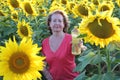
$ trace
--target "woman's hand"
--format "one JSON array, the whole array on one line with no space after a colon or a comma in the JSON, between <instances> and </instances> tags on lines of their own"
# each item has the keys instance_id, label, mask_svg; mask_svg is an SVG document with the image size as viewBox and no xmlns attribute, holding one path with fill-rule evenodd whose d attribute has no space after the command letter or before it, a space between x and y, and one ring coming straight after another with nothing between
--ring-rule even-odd
<instances>
[{"instance_id":1,"label":"woman's hand","mask_svg":"<svg viewBox=\"0 0 120 80\"><path fill-rule=\"evenodd\" d=\"M73 43L72 44L72 53L73 55L77 55L81 54L81 51L83 51L87 49L87 47L83 45L83 41L81 40L77 41L79 42Z\"/></svg>"},{"instance_id":2,"label":"woman's hand","mask_svg":"<svg viewBox=\"0 0 120 80\"><path fill-rule=\"evenodd\" d=\"M86 50L87 48L87 47L83 45L83 40L79 40L81 41L77 44L79 44L79 49L80 47L82 51Z\"/></svg>"},{"instance_id":3,"label":"woman's hand","mask_svg":"<svg viewBox=\"0 0 120 80\"><path fill-rule=\"evenodd\" d=\"M53 78L50 73L46 68L44 68L43 73L47 79L48 80L53 80Z\"/></svg>"}]
</instances>

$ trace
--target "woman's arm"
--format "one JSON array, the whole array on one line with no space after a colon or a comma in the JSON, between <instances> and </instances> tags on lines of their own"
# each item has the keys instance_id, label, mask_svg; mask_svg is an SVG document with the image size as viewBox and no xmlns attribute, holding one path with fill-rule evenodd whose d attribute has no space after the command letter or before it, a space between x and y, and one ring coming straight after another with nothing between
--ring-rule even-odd
<instances>
[{"instance_id":1,"label":"woman's arm","mask_svg":"<svg viewBox=\"0 0 120 80\"><path fill-rule=\"evenodd\" d=\"M44 62L46 66L45 66L43 71L42 72L46 79L49 80L53 80L52 76L48 70L48 66L46 61Z\"/></svg>"},{"instance_id":2,"label":"woman's arm","mask_svg":"<svg viewBox=\"0 0 120 80\"><path fill-rule=\"evenodd\" d=\"M44 68L43 73L43 74L46 78L48 80L53 80L53 79L50 73L47 68Z\"/></svg>"}]
</instances>

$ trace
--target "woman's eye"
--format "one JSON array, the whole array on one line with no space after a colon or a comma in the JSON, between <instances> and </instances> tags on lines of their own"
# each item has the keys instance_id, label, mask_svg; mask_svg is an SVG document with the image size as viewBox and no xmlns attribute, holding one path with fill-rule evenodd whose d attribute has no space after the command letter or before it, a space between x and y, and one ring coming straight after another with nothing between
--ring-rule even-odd
<instances>
[{"instance_id":1,"label":"woman's eye","mask_svg":"<svg viewBox=\"0 0 120 80\"><path fill-rule=\"evenodd\" d=\"M56 22L56 20L53 20L53 22Z\"/></svg>"},{"instance_id":2,"label":"woman's eye","mask_svg":"<svg viewBox=\"0 0 120 80\"><path fill-rule=\"evenodd\" d=\"M59 22L62 22L60 19Z\"/></svg>"},{"instance_id":3,"label":"woman's eye","mask_svg":"<svg viewBox=\"0 0 120 80\"><path fill-rule=\"evenodd\" d=\"M59 22L64 22L61 20L59 20Z\"/></svg>"},{"instance_id":4,"label":"woman's eye","mask_svg":"<svg viewBox=\"0 0 120 80\"><path fill-rule=\"evenodd\" d=\"M52 20L52 22L60 22L60 23L64 21L60 20Z\"/></svg>"}]
</instances>

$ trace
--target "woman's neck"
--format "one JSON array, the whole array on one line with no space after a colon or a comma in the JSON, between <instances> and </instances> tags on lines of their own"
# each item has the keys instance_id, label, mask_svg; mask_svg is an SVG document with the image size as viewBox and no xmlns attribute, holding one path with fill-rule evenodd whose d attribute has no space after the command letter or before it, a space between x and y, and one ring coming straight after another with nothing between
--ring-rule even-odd
<instances>
[{"instance_id":1,"label":"woman's neck","mask_svg":"<svg viewBox=\"0 0 120 80\"><path fill-rule=\"evenodd\" d=\"M55 32L50 36L57 37L63 37L64 36L64 32Z\"/></svg>"}]
</instances>

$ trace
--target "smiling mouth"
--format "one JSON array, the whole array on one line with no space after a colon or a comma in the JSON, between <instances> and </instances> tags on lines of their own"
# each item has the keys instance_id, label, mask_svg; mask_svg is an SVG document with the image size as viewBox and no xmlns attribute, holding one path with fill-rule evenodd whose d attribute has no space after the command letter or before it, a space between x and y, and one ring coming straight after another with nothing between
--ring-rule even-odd
<instances>
[{"instance_id":1,"label":"smiling mouth","mask_svg":"<svg viewBox=\"0 0 120 80\"><path fill-rule=\"evenodd\" d=\"M62 26L54 26L54 28L60 28Z\"/></svg>"}]
</instances>

